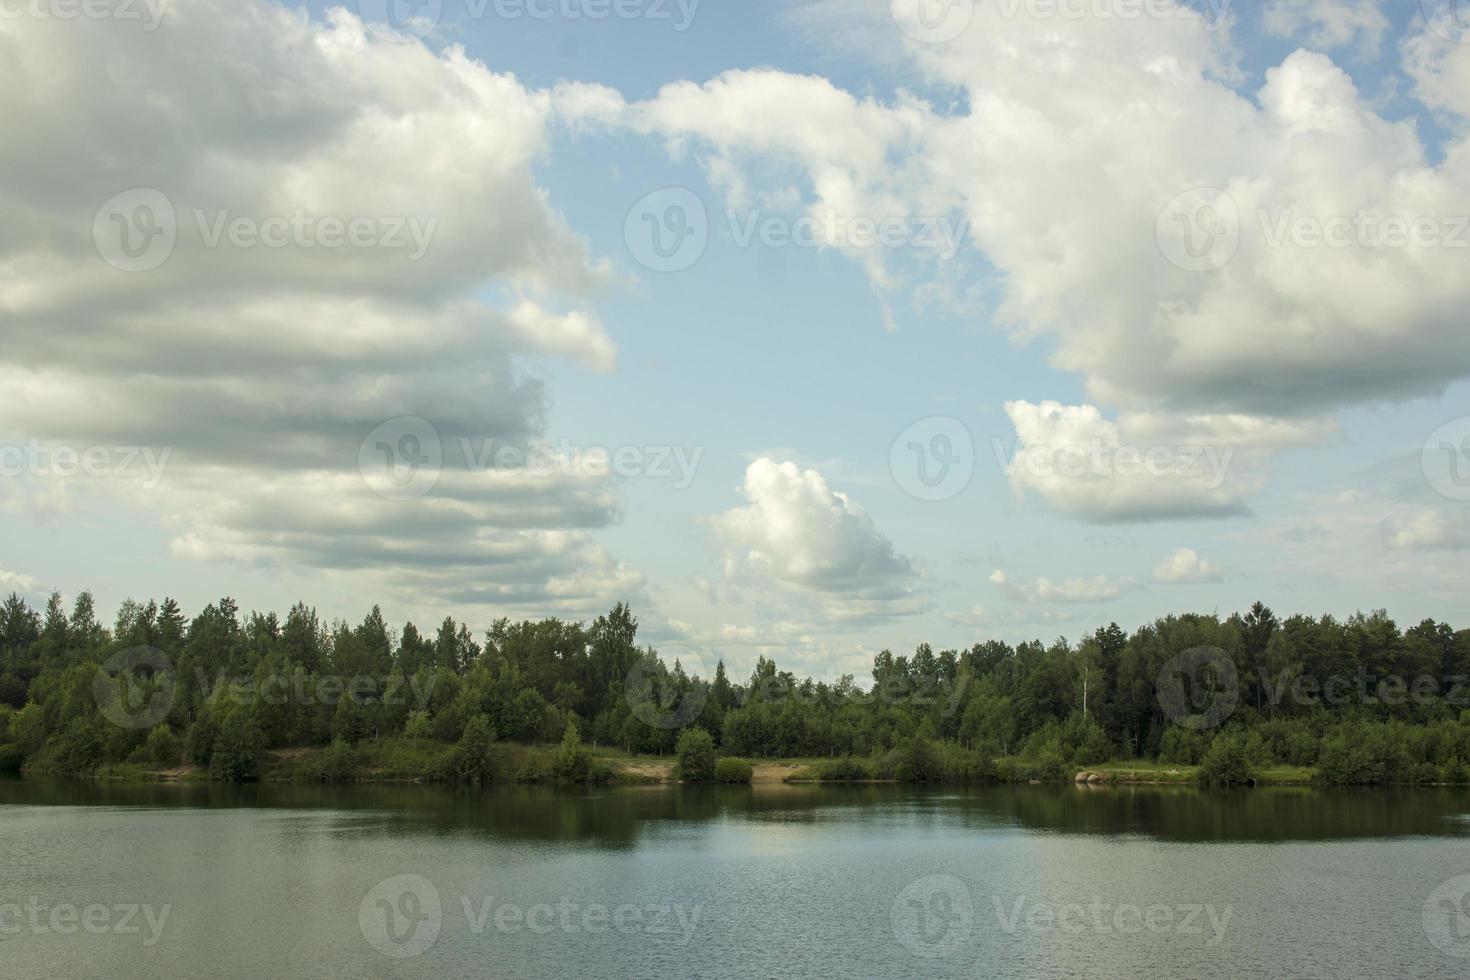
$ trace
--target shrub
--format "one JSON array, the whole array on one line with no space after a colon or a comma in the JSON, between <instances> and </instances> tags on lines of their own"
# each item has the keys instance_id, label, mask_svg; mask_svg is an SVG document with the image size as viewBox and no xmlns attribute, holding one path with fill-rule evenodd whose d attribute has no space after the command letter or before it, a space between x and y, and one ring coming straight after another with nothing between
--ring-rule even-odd
<instances>
[{"instance_id":1,"label":"shrub","mask_svg":"<svg viewBox=\"0 0 1470 980\"><path fill-rule=\"evenodd\" d=\"M717 760L714 772L715 782L741 784L752 782L753 770L749 762L735 757L725 757Z\"/></svg>"},{"instance_id":2,"label":"shrub","mask_svg":"<svg viewBox=\"0 0 1470 980\"><path fill-rule=\"evenodd\" d=\"M181 755L180 745L167 724L163 723L156 726L151 730L143 747L143 754L147 761L158 768L168 768L178 765Z\"/></svg>"},{"instance_id":3,"label":"shrub","mask_svg":"<svg viewBox=\"0 0 1470 980\"><path fill-rule=\"evenodd\" d=\"M556 776L559 781L565 783L584 783L590 781L593 774L592 755L582 742L575 720L570 720L567 724L560 747L557 752L555 763Z\"/></svg>"},{"instance_id":4,"label":"shrub","mask_svg":"<svg viewBox=\"0 0 1470 980\"><path fill-rule=\"evenodd\" d=\"M210 773L216 779L239 782L256 780L260 776L265 747L265 738L250 708L240 707L233 711L221 726L210 760Z\"/></svg>"},{"instance_id":5,"label":"shrub","mask_svg":"<svg viewBox=\"0 0 1470 980\"><path fill-rule=\"evenodd\" d=\"M1244 739L1234 734L1220 734L1213 740L1201 763L1197 778L1201 785L1214 787L1247 784L1252 780L1248 752L1248 747Z\"/></svg>"},{"instance_id":6,"label":"shrub","mask_svg":"<svg viewBox=\"0 0 1470 980\"><path fill-rule=\"evenodd\" d=\"M405 722L404 733L405 737L412 739L429 739L432 735L432 725L428 713L424 711L415 711L410 714Z\"/></svg>"},{"instance_id":7,"label":"shrub","mask_svg":"<svg viewBox=\"0 0 1470 980\"><path fill-rule=\"evenodd\" d=\"M861 781L871 779L871 774L867 766L860 760L849 757L844 757L821 763L817 768L817 778L822 781L837 782Z\"/></svg>"},{"instance_id":8,"label":"shrub","mask_svg":"<svg viewBox=\"0 0 1470 980\"><path fill-rule=\"evenodd\" d=\"M455 778L463 782L477 784L491 780L494 772L494 764L491 754L494 734L487 716L480 714L473 717L466 725L456 750L452 764Z\"/></svg>"},{"instance_id":9,"label":"shrub","mask_svg":"<svg viewBox=\"0 0 1470 980\"><path fill-rule=\"evenodd\" d=\"M676 744L676 778L686 782L710 782L715 776L716 755L714 741L708 732L700 728L688 728L682 732Z\"/></svg>"},{"instance_id":10,"label":"shrub","mask_svg":"<svg viewBox=\"0 0 1470 980\"><path fill-rule=\"evenodd\" d=\"M346 740L339 737L326 749L320 753L309 775L314 781L326 783L343 783L355 781L359 771L358 754Z\"/></svg>"}]
</instances>

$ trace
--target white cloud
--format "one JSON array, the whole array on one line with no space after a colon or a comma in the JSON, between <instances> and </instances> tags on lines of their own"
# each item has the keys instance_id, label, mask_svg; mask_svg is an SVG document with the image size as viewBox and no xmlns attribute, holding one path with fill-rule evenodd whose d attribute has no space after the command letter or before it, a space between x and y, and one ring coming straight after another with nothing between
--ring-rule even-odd
<instances>
[{"instance_id":1,"label":"white cloud","mask_svg":"<svg viewBox=\"0 0 1470 980\"><path fill-rule=\"evenodd\" d=\"M16 592L33 595L37 593L40 587L38 580L31 576L0 569L0 593Z\"/></svg>"},{"instance_id":2,"label":"white cloud","mask_svg":"<svg viewBox=\"0 0 1470 980\"><path fill-rule=\"evenodd\" d=\"M924 604L917 592L918 575L910 559L900 554L861 506L844 493L832 490L819 472L763 457L749 464L741 490L749 503L712 517L710 522L724 550L725 575L732 582L772 583L818 599L822 612L835 619L849 620L917 612Z\"/></svg>"},{"instance_id":3,"label":"white cloud","mask_svg":"<svg viewBox=\"0 0 1470 980\"><path fill-rule=\"evenodd\" d=\"M1246 499L1262 487L1270 458L1280 448L1322 441L1330 430L1326 425L1240 416L1172 416L1156 413L1127 413L1116 422L1108 421L1094 405L1066 406L1050 401L1039 404L1017 401L1004 405L1018 437L1013 447L1002 447L1006 473L1017 493L1036 492L1057 513L1092 521L1140 521L1172 518L1233 516L1247 513Z\"/></svg>"},{"instance_id":4,"label":"white cloud","mask_svg":"<svg viewBox=\"0 0 1470 980\"><path fill-rule=\"evenodd\" d=\"M1135 587L1133 582L1126 579L1116 580L1101 575L1089 578L1076 578L1058 582L1042 577L1030 582L1012 582L1004 571L996 570L990 577L990 582L1009 598L1018 602L1067 604L1101 602L1117 599Z\"/></svg>"},{"instance_id":5,"label":"white cloud","mask_svg":"<svg viewBox=\"0 0 1470 980\"><path fill-rule=\"evenodd\" d=\"M1153 571L1154 581L1169 584L1206 583L1222 581L1223 577L1220 571L1209 561L1200 557L1192 548L1180 548L1160 562Z\"/></svg>"},{"instance_id":6,"label":"white cloud","mask_svg":"<svg viewBox=\"0 0 1470 980\"><path fill-rule=\"evenodd\" d=\"M1019 338L1049 340L1057 367L1084 375L1091 401L1130 410L1281 416L1312 414L1351 404L1433 393L1470 373L1470 278L1463 274L1466 251L1452 246L1458 216L1470 214L1470 156L1458 123L1443 162L1433 162L1414 121L1384 119L1328 56L1300 50L1266 73L1265 85L1248 97L1236 92L1235 52L1227 30L1205 31L1198 17L1048 17L1031 4L1008 17L1004 5L976 4L973 24L951 44L906 43L896 29L885 35L914 61L933 87L954 90L953 108L904 95L885 102L843 91L824 79L771 71L727 73L703 85L671 84L651 101L602 112L634 128L663 135L678 152L701 151L729 193L798 188L804 211L904 218L922 214L962 215L1002 294L995 318ZM1166 257L1215 233L1239 244L1216 268L1191 272ZM1423 60L1420 91L1464 109L1447 73L1465 55L1443 52ZM1279 228L1352 222L1363 212L1370 227L1338 248L1294 234L1278 241ZM1382 219L1439 221L1431 245L1385 246L1379 236ZM822 6L828 16L885 18L888 6L857 1ZM893 286L892 269L881 249L858 255L880 289ZM1216 225L1189 191L1218 188ZM1437 89L1422 80L1439 70Z\"/></svg>"},{"instance_id":7,"label":"white cloud","mask_svg":"<svg viewBox=\"0 0 1470 980\"><path fill-rule=\"evenodd\" d=\"M451 49L385 40L340 7L321 20L259 0L175 0L153 34L120 20L0 18L0 123L14 138L0 152L0 319L8 340L0 354L0 433L74 445L166 446L173 450L166 478L157 488L116 487L161 514L174 530L173 553L193 558L286 564L381 583L423 603L492 603L508 612L587 613L640 593L642 577L609 557L588 533L618 519L617 502L606 479L478 469L461 451L463 443L529 446L542 438L549 384L526 364L549 355L608 371L617 353L590 304L611 276L555 210L533 176L557 117L552 98ZM359 472L359 447L380 424L405 415L430 420L444 446L443 477L429 496L398 504L375 497ZM151 271L121 271L102 257L120 255L118 230L171 226L177 243ZM226 231L236 219L277 231L281 247L264 247ZM146 214L129 197L115 216L98 209L129 188L153 188ZM374 231L344 245L331 244L323 220ZM406 237L413 248L378 247Z\"/></svg>"},{"instance_id":8,"label":"white cloud","mask_svg":"<svg viewBox=\"0 0 1470 980\"><path fill-rule=\"evenodd\" d=\"M1410 514L1398 515L1385 518L1382 524L1385 543L1391 548L1410 550L1457 550L1470 548L1470 521L1462 514L1448 514L1433 510L1422 510Z\"/></svg>"},{"instance_id":9,"label":"white cloud","mask_svg":"<svg viewBox=\"0 0 1470 980\"><path fill-rule=\"evenodd\" d=\"M1263 15L1263 24L1269 33L1281 38L1300 38L1318 49L1334 49L1357 45L1365 55L1376 55L1380 50L1383 37L1392 25L1383 11L1383 0L1268 0Z\"/></svg>"}]
</instances>

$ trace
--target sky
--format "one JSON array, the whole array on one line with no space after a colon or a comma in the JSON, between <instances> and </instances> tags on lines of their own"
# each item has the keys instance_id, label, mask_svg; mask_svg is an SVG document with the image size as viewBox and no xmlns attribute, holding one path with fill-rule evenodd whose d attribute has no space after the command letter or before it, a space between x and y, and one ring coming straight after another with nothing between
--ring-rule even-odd
<instances>
[{"instance_id":1,"label":"sky","mask_svg":"<svg viewBox=\"0 0 1470 980\"><path fill-rule=\"evenodd\" d=\"M1387 610L1401 622L1470 622L1470 12L1451 0L1195 0L364 0L344 6L235 0L0 0L0 204L0 586L36 601L89 589L109 612L125 598L175 597L189 613L227 594L247 609L283 611L299 600L354 623L377 603L392 622L593 616L629 601L649 643L702 674L723 658L741 676L761 654L812 676L865 675L877 650L1068 637L1185 611L1229 614L1262 599L1283 615Z\"/></svg>"}]
</instances>

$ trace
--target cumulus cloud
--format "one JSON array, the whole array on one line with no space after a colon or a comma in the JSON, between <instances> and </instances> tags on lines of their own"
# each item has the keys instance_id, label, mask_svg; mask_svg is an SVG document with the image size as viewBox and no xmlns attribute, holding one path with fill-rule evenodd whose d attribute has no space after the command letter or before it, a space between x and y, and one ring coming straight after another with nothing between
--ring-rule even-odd
<instances>
[{"instance_id":1,"label":"cumulus cloud","mask_svg":"<svg viewBox=\"0 0 1470 980\"><path fill-rule=\"evenodd\" d=\"M6 570L0 568L0 593L16 592L26 594L36 594L40 588L38 580L31 576Z\"/></svg>"},{"instance_id":2,"label":"cumulus cloud","mask_svg":"<svg viewBox=\"0 0 1470 980\"><path fill-rule=\"evenodd\" d=\"M1221 581L1223 577L1220 571L1209 561L1200 557L1192 548L1180 548L1160 562L1153 571L1154 580L1161 583L1172 584L1205 583Z\"/></svg>"},{"instance_id":3,"label":"cumulus cloud","mask_svg":"<svg viewBox=\"0 0 1470 980\"><path fill-rule=\"evenodd\" d=\"M1462 514L1448 514L1434 510L1421 510L1410 514L1398 515L1385 518L1381 525L1385 542L1390 548L1409 550L1457 550L1470 548L1470 521Z\"/></svg>"},{"instance_id":4,"label":"cumulus cloud","mask_svg":"<svg viewBox=\"0 0 1470 980\"><path fill-rule=\"evenodd\" d=\"M588 534L619 516L609 484L570 467L551 475L520 468L487 471L463 448L488 442L529 448L542 438L551 392L536 362L553 355L598 371L612 368L617 353L590 303L611 278L533 179L556 117L553 99L450 48L442 52L381 37L340 7L321 20L259 0L176 0L151 34L124 20L9 18L0 20L0 117L14 138L0 148L0 318L8 340L0 354L0 433L80 446L166 446L173 451L165 480L152 488L119 481L119 489L162 514L174 532L173 553L203 560L260 561L371 577L427 603L494 603L509 612L594 611L641 588L641 577L607 555ZM362 476L374 429L401 416L425 419L443 476L419 499L383 499ZM386 441L391 450L428 451L417 432L412 442Z\"/></svg>"},{"instance_id":5,"label":"cumulus cloud","mask_svg":"<svg viewBox=\"0 0 1470 980\"><path fill-rule=\"evenodd\" d=\"M677 152L700 152L713 179L731 195L794 190L804 211L905 218L922 214L961 215L984 263L971 268L1000 294L994 318L1019 338L1046 340L1058 367L1083 375L1092 402L1134 410L1277 416L1313 415L1350 404L1433 393L1470 373L1470 285L1458 217L1470 214L1470 159L1463 120L1455 122L1442 160L1420 140L1416 121L1383 118L1328 55L1299 50L1268 70L1259 91L1241 93L1229 29L1210 31L1185 4L1174 17L1063 17L1039 5L977 4L970 27L948 44L908 42L890 26L887 36L932 84L957 96L929 102L907 94L883 101L844 90L825 79L773 71L729 72L702 85L678 82L644 103L585 98L605 119L663 136ZM1463 54L1420 27L1426 46L1415 64L1421 98L1464 111ZM855 0L821 7L829 16L887 18L888 5ZM889 283L881 249L858 255L879 283ZM1422 233L1397 245L1394 229L1428 221ZM1341 244L1325 245L1312 228L1327 228Z\"/></svg>"},{"instance_id":6,"label":"cumulus cloud","mask_svg":"<svg viewBox=\"0 0 1470 980\"><path fill-rule=\"evenodd\" d=\"M900 554L858 502L841 492L832 490L820 472L762 457L749 464L741 489L748 503L712 517L711 525L724 550L724 573L731 582L771 583L816 599L826 616L846 620L917 612L925 604L918 592L918 574L910 559Z\"/></svg>"},{"instance_id":7,"label":"cumulus cloud","mask_svg":"<svg viewBox=\"0 0 1470 980\"><path fill-rule=\"evenodd\" d=\"M1326 425L1234 415L1177 416L1153 413L1126 413L1116 422L1107 420L1095 405L1066 406L1050 401L1037 404L1017 400L1004 405L1017 434L1014 446L1000 447L1007 476L1018 495L1034 491L1057 513L1090 521L1140 521L1175 518L1234 516L1249 513L1245 500L1262 487L1270 457L1282 448L1321 441L1331 429Z\"/></svg>"},{"instance_id":8,"label":"cumulus cloud","mask_svg":"<svg viewBox=\"0 0 1470 980\"><path fill-rule=\"evenodd\" d=\"M1357 45L1366 55L1376 55L1380 50L1383 37L1391 25L1383 10L1383 0L1269 0L1263 13L1263 25L1269 33L1281 38L1300 38L1318 49L1334 49Z\"/></svg>"},{"instance_id":9,"label":"cumulus cloud","mask_svg":"<svg viewBox=\"0 0 1470 980\"><path fill-rule=\"evenodd\" d=\"M1003 570L995 570L989 580L1007 597L1015 601L1027 603L1069 604L1102 602L1118 598L1134 588L1134 583L1126 579L1115 580L1101 575L1089 578L1076 578L1058 582L1042 577L1029 582L1013 582Z\"/></svg>"}]
</instances>

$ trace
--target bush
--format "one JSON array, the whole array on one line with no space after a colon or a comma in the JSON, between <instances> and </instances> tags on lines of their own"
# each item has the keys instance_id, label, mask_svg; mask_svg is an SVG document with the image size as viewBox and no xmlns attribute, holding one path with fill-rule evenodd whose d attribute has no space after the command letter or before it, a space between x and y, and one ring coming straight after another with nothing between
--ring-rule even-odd
<instances>
[{"instance_id":1,"label":"bush","mask_svg":"<svg viewBox=\"0 0 1470 980\"><path fill-rule=\"evenodd\" d=\"M555 763L556 778L560 783L585 783L590 781L593 775L593 768L591 754L583 744L575 720L571 720L567 724L561 745L557 752Z\"/></svg>"},{"instance_id":2,"label":"bush","mask_svg":"<svg viewBox=\"0 0 1470 980\"><path fill-rule=\"evenodd\" d=\"M1217 787L1252 783L1248 747L1245 740L1234 734L1221 734L1214 739L1201 762L1197 778L1201 785Z\"/></svg>"},{"instance_id":3,"label":"bush","mask_svg":"<svg viewBox=\"0 0 1470 980\"><path fill-rule=\"evenodd\" d=\"M839 782L864 781L872 778L868 767L860 760L849 757L845 757L821 763L816 770L817 779L826 782Z\"/></svg>"},{"instance_id":4,"label":"bush","mask_svg":"<svg viewBox=\"0 0 1470 980\"><path fill-rule=\"evenodd\" d=\"M491 780L494 773L494 761L491 754L494 734L487 716L479 713L466 724L452 762L455 778L465 783L478 784Z\"/></svg>"},{"instance_id":5,"label":"bush","mask_svg":"<svg viewBox=\"0 0 1470 980\"><path fill-rule=\"evenodd\" d=\"M354 781L358 778L359 770L358 754L346 740L340 737L335 739L329 747L321 752L310 771L310 778L317 782L330 783L345 783Z\"/></svg>"},{"instance_id":6,"label":"bush","mask_svg":"<svg viewBox=\"0 0 1470 980\"><path fill-rule=\"evenodd\" d=\"M708 732L700 728L688 728L681 733L675 747L676 761L675 776L684 782L709 782L715 778L716 757L714 740Z\"/></svg>"},{"instance_id":7,"label":"bush","mask_svg":"<svg viewBox=\"0 0 1470 980\"><path fill-rule=\"evenodd\" d=\"M433 733L431 722L427 711L415 711L408 716L404 729L404 736L411 739L429 739Z\"/></svg>"},{"instance_id":8,"label":"bush","mask_svg":"<svg viewBox=\"0 0 1470 980\"><path fill-rule=\"evenodd\" d=\"M257 780L260 776L265 747L265 738L250 708L240 707L233 711L221 726L210 760L210 775L219 780L240 782Z\"/></svg>"},{"instance_id":9,"label":"bush","mask_svg":"<svg viewBox=\"0 0 1470 980\"><path fill-rule=\"evenodd\" d=\"M734 757L725 757L717 760L714 772L715 781L721 783L743 784L751 782L753 775L752 766L745 760Z\"/></svg>"},{"instance_id":10,"label":"bush","mask_svg":"<svg viewBox=\"0 0 1470 980\"><path fill-rule=\"evenodd\" d=\"M147 761L157 768L170 768L178 765L181 757L181 751L178 739L173 734L165 722L156 726L150 731L142 750Z\"/></svg>"}]
</instances>

